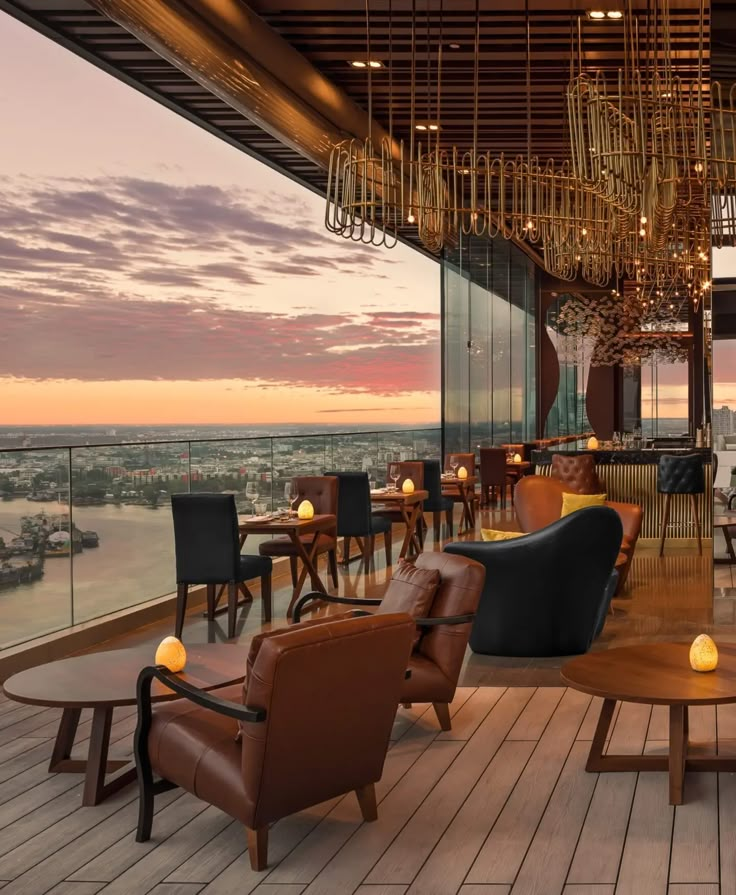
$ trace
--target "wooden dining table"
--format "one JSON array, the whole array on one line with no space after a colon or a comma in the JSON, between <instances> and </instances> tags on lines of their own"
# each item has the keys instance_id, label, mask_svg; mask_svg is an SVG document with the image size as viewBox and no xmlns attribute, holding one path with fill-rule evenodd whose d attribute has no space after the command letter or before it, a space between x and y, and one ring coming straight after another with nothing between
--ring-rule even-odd
<instances>
[{"instance_id":1,"label":"wooden dining table","mask_svg":"<svg viewBox=\"0 0 736 895\"><path fill-rule=\"evenodd\" d=\"M391 508L398 508L406 528L403 543L399 554L400 558L418 555L422 550L417 535L417 522L422 510L422 503L429 495L427 490L418 489L408 494L400 490L391 490L383 489L372 490L370 494L372 504L384 504Z\"/></svg>"},{"instance_id":2,"label":"wooden dining table","mask_svg":"<svg viewBox=\"0 0 736 895\"><path fill-rule=\"evenodd\" d=\"M459 478L456 476L449 476L443 475L441 481L444 497L449 493L445 491L446 485L456 489L460 497L463 508L458 533L462 534L475 528L475 510L474 506L475 496L475 486L479 478L474 475L469 475L465 478Z\"/></svg>"},{"instance_id":3,"label":"wooden dining table","mask_svg":"<svg viewBox=\"0 0 736 895\"><path fill-rule=\"evenodd\" d=\"M287 536L294 546L298 557L302 562L302 569L294 588L287 612L287 617L291 617L293 607L300 594L306 578L310 577L312 589L327 594L327 590L319 575L316 562L319 543L321 537L335 536L336 528L336 516L332 514L314 515L312 519L301 519L296 515L285 515L257 517L240 516L238 521L241 551L249 534L274 536L282 535ZM315 534L310 545L302 541L303 536Z\"/></svg>"}]
</instances>

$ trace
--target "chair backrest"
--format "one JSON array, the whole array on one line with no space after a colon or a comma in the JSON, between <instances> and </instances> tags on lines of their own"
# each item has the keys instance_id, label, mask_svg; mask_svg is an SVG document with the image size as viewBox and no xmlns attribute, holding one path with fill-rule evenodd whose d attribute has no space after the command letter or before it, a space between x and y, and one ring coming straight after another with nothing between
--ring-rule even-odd
<instances>
[{"instance_id":1,"label":"chair backrest","mask_svg":"<svg viewBox=\"0 0 736 895\"><path fill-rule=\"evenodd\" d=\"M364 472L342 472L328 471L324 476L335 477L338 481L337 522L337 536L363 536L371 533L371 508L369 474Z\"/></svg>"},{"instance_id":2,"label":"chair backrest","mask_svg":"<svg viewBox=\"0 0 736 895\"><path fill-rule=\"evenodd\" d=\"M399 478L397 482L397 486L400 490L405 480L411 478L416 491L424 488L424 466L422 461L402 461L397 464L399 468ZM388 474L390 468L392 464L390 462L387 466L387 480L390 481Z\"/></svg>"},{"instance_id":3,"label":"chair backrest","mask_svg":"<svg viewBox=\"0 0 736 895\"><path fill-rule=\"evenodd\" d=\"M467 453L453 452L445 454L445 471L451 468L452 458L457 459L458 464L458 468L463 467L465 468L469 476L475 475L475 453Z\"/></svg>"},{"instance_id":4,"label":"chair backrest","mask_svg":"<svg viewBox=\"0 0 736 895\"><path fill-rule=\"evenodd\" d=\"M451 555L446 552L425 552L416 557L415 565L421 569L440 570L440 584L427 617L445 617L469 614L477 611L485 579L485 568L479 563L465 557ZM473 622L459 625L440 625L427 629L416 648L418 652L435 663L447 677L456 687Z\"/></svg>"},{"instance_id":5,"label":"chair backrest","mask_svg":"<svg viewBox=\"0 0 736 895\"><path fill-rule=\"evenodd\" d=\"M428 491L428 496L427 505L431 505L441 500L442 496L441 469L439 460L421 460L424 468L423 475L423 488Z\"/></svg>"},{"instance_id":6,"label":"chair backrest","mask_svg":"<svg viewBox=\"0 0 736 895\"><path fill-rule=\"evenodd\" d=\"M482 487L492 486L503 486L506 481L506 449L500 448L480 448L480 479Z\"/></svg>"},{"instance_id":7,"label":"chair backrest","mask_svg":"<svg viewBox=\"0 0 736 895\"><path fill-rule=\"evenodd\" d=\"M660 493L668 494L699 494L705 492L704 473L702 457L698 454L674 455L664 454L659 457L658 467L657 488Z\"/></svg>"},{"instance_id":8,"label":"chair backrest","mask_svg":"<svg viewBox=\"0 0 736 895\"><path fill-rule=\"evenodd\" d=\"M551 476L562 482L565 486L566 491L579 494L600 494L605 490L595 470L595 457L591 454L579 454L573 455L553 454L551 462Z\"/></svg>"},{"instance_id":9,"label":"chair backrest","mask_svg":"<svg viewBox=\"0 0 736 895\"><path fill-rule=\"evenodd\" d=\"M337 515L338 505L338 479L334 476L309 476L293 477L292 483L298 495L297 507L305 499L309 500L313 506L316 515L327 514Z\"/></svg>"},{"instance_id":10,"label":"chair backrest","mask_svg":"<svg viewBox=\"0 0 736 895\"><path fill-rule=\"evenodd\" d=\"M260 641L244 696L245 705L267 709L265 723L242 723L242 769L248 814L252 814L250 826L257 828L285 816L380 779L388 743L407 668L415 626L409 615L401 613L345 619L310 625L295 625Z\"/></svg>"},{"instance_id":11,"label":"chair backrest","mask_svg":"<svg viewBox=\"0 0 736 895\"><path fill-rule=\"evenodd\" d=\"M561 656L585 652L589 649L607 609L612 574L622 538L622 523L615 510L603 505L576 511L541 530L513 540L490 542L460 542L447 545L445 551L478 560L486 567L485 584L470 638L471 649L476 653L511 656Z\"/></svg>"},{"instance_id":12,"label":"chair backrest","mask_svg":"<svg viewBox=\"0 0 736 895\"><path fill-rule=\"evenodd\" d=\"M176 494L171 496L175 543L176 577L177 583L197 584L222 583L239 579L240 548L236 505L233 494L198 493L194 494Z\"/></svg>"},{"instance_id":13,"label":"chair backrest","mask_svg":"<svg viewBox=\"0 0 736 895\"><path fill-rule=\"evenodd\" d=\"M548 476L533 475L523 477L515 487L515 510L522 531L527 532L537 531L560 519L564 493L569 491L568 487L559 480ZM631 545L635 544L639 536L642 524L643 512L641 506L635 504L609 501L605 503L619 514L622 523L624 535Z\"/></svg>"}]
</instances>

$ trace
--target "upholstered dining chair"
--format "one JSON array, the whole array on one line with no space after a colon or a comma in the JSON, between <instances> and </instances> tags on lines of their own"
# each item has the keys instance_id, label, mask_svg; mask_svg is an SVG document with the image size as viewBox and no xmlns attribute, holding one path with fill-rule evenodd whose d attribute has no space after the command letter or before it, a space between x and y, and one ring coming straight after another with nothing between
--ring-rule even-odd
<instances>
[{"instance_id":1,"label":"upholstered dining chair","mask_svg":"<svg viewBox=\"0 0 736 895\"><path fill-rule=\"evenodd\" d=\"M464 467L469 477L475 476L476 472L476 461L474 453L459 453L447 453L445 456L445 471L451 470L452 462L457 461L457 470ZM442 482L442 494L450 499L455 503L462 503L462 497L457 485ZM472 495L473 500L470 505L473 510L475 509L474 505L475 497Z\"/></svg>"},{"instance_id":2,"label":"upholstered dining chair","mask_svg":"<svg viewBox=\"0 0 736 895\"><path fill-rule=\"evenodd\" d=\"M159 665L142 669L137 684L138 723L134 743L140 798L136 840L143 843L151 837L155 794L178 786L223 811L246 826L251 867L258 872L267 868L268 826L284 817L354 790L365 822L378 819L374 785L381 777L389 739L407 668L415 626L407 614L400 613L291 626L262 634L253 639L247 663L243 655L245 683L206 693ZM182 698L151 706L151 683L156 678Z\"/></svg>"},{"instance_id":3,"label":"upholstered dining chair","mask_svg":"<svg viewBox=\"0 0 736 895\"><path fill-rule=\"evenodd\" d=\"M614 569L622 537L621 517L612 507L594 506L573 512L542 529L513 539L488 542L456 542L446 546L446 552L478 561L486 567L485 585L469 641L471 650L476 653L500 656L562 656L586 652L603 628L618 576Z\"/></svg>"},{"instance_id":4,"label":"upholstered dining chair","mask_svg":"<svg viewBox=\"0 0 736 895\"><path fill-rule=\"evenodd\" d=\"M396 465L399 469L399 477L396 483L398 489L401 490L406 480L410 478L416 491L424 488L424 466L422 461L402 461L394 464L390 462L387 466L387 482L391 481L388 475L391 466ZM401 509L396 506L386 506L373 511L373 517L387 521L391 524L396 523L401 523L403 519ZM417 534L421 546L423 542L422 516L421 512L417 524Z\"/></svg>"},{"instance_id":5,"label":"upholstered dining chair","mask_svg":"<svg viewBox=\"0 0 736 895\"><path fill-rule=\"evenodd\" d=\"M506 498L508 486L513 484L507 471L506 458L507 453L505 448L480 448L480 483L481 487L480 502L481 506L486 506L495 500L497 488L500 495L500 502L501 508L506 508Z\"/></svg>"},{"instance_id":6,"label":"upholstered dining chair","mask_svg":"<svg viewBox=\"0 0 736 895\"><path fill-rule=\"evenodd\" d=\"M316 515L338 515L338 479L333 476L305 476L292 478L292 484L298 496L297 507L304 500L309 500L312 504ZM263 542L259 546L260 556L289 558L292 582L295 588L298 580L298 552L290 537L280 536ZM313 546L314 538L318 538L315 561L320 554L327 553L330 572L334 587L338 586L336 549L337 545L337 534L336 530L306 535L301 538L308 553Z\"/></svg>"},{"instance_id":7,"label":"upholstered dining chair","mask_svg":"<svg viewBox=\"0 0 736 895\"><path fill-rule=\"evenodd\" d=\"M404 704L431 702L442 730L451 730L449 706L454 697L467 645L484 582L485 570L478 562L444 552L421 553L414 562L400 561L382 599L339 597L317 593L306 594L295 603L293 619L296 623L312 600L362 607L342 615L324 617L325 619L347 617L365 613L365 606L377 607L374 614L406 612L413 617L416 628L413 649L409 663L410 677L403 683L399 701Z\"/></svg>"},{"instance_id":8,"label":"upholstered dining chair","mask_svg":"<svg viewBox=\"0 0 736 895\"><path fill-rule=\"evenodd\" d=\"M585 494L597 494L605 492L605 487L602 483L596 471L595 464L595 456L591 454L576 454L572 455L558 454L553 454L551 460L551 467L550 471L551 477L556 479L565 485L565 490L572 493Z\"/></svg>"},{"instance_id":9,"label":"upholstered dining chair","mask_svg":"<svg viewBox=\"0 0 736 895\"><path fill-rule=\"evenodd\" d=\"M324 474L337 478L338 484L337 535L343 538L343 565L351 561L350 552L352 539L355 538L361 552L358 558L362 558L367 572L374 559L376 535L383 535L387 567L392 564L392 527L390 519L372 514L371 509L370 486L368 473L362 472L329 472Z\"/></svg>"},{"instance_id":10,"label":"upholstered dining chair","mask_svg":"<svg viewBox=\"0 0 736 895\"><path fill-rule=\"evenodd\" d=\"M433 537L435 542L440 541L440 534L442 515L444 514L450 537L453 537L453 513L454 503L451 498L443 496L442 491L440 460L423 460L424 472L423 476L424 490L428 491L428 496L423 505L423 513L420 520L423 529L425 524L425 514L431 513L433 521Z\"/></svg>"},{"instance_id":11,"label":"upholstered dining chair","mask_svg":"<svg viewBox=\"0 0 736 895\"><path fill-rule=\"evenodd\" d=\"M207 585L207 619L214 620L220 595L216 593L217 585L226 585L228 593L228 639L235 636L239 588L243 589L248 601L254 598L244 582L261 577L261 596L264 621L270 621L272 613L272 593L271 589L272 561L267 556L241 555L236 504L233 494L198 493L172 495L171 500L174 531L177 591L175 634L181 639L186 609L189 587L193 585Z\"/></svg>"}]
</instances>

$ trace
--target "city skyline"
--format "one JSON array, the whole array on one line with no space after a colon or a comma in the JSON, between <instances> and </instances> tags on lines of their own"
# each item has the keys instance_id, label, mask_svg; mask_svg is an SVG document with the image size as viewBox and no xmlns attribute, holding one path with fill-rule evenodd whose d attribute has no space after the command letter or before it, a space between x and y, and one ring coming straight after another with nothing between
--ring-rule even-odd
<instances>
[{"instance_id":1,"label":"city skyline","mask_svg":"<svg viewBox=\"0 0 736 895\"><path fill-rule=\"evenodd\" d=\"M0 425L241 425L270 423L431 424L440 418L439 268L436 262L403 245L390 251L358 245L328 234L322 225L325 200L188 122L0 12L0 76L15 87L1 98L5 132L0 151L2 178L0 256L5 274L0 294L0 384L4 397Z\"/></svg>"}]
</instances>

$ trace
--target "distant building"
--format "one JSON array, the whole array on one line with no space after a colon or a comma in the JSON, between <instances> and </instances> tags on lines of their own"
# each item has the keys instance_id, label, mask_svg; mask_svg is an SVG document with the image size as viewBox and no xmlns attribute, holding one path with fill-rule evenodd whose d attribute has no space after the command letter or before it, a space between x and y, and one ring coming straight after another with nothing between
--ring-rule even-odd
<instances>
[{"instance_id":1,"label":"distant building","mask_svg":"<svg viewBox=\"0 0 736 895\"><path fill-rule=\"evenodd\" d=\"M713 433L716 437L720 435L726 436L734 433L734 413L728 406L722 406L721 408L713 410L712 419Z\"/></svg>"}]
</instances>

